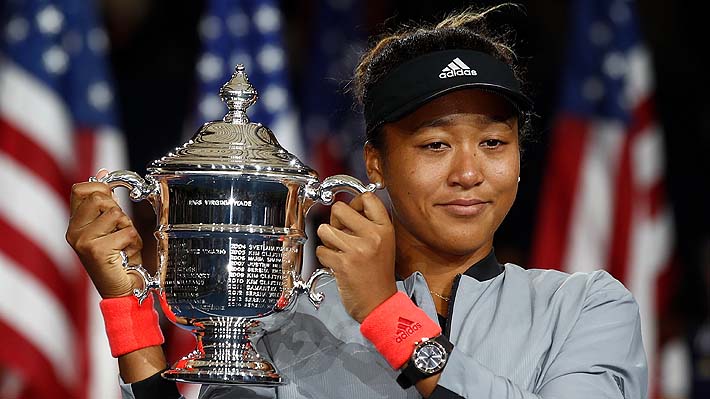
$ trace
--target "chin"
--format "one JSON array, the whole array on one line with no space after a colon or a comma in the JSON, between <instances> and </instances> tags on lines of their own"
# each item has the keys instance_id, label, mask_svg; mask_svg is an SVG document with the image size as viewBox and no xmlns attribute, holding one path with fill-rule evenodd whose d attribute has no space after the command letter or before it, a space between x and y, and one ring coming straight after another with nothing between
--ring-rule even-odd
<instances>
[{"instance_id":1,"label":"chin","mask_svg":"<svg viewBox=\"0 0 710 399\"><path fill-rule=\"evenodd\" d=\"M432 246L439 249L438 250L444 253L456 256L467 256L473 254L488 242L477 236L458 235L454 236L450 235L442 235L437 237L436 244Z\"/></svg>"}]
</instances>

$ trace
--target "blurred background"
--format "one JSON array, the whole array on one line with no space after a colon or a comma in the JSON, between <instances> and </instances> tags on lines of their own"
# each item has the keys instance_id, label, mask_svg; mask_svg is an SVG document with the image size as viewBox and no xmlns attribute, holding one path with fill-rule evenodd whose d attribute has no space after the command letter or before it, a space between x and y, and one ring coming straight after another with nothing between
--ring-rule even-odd
<instances>
[{"instance_id":1,"label":"blurred background","mask_svg":"<svg viewBox=\"0 0 710 399\"><path fill-rule=\"evenodd\" d=\"M206 121L221 118L225 111L216 94L237 63L243 63L261 97L250 118L271 127L283 145L325 176L345 172L364 178L361 159L363 120L347 89L354 65L372 38L405 23L436 22L449 12L469 6L486 7L500 2L391 0L217 1L116 0L78 1L4 0L2 6L0 69L0 324L5 342L0 347L0 398L117 398L115 361L108 354L95 293L64 238L68 216L68 195L72 182L84 181L99 168L128 168L144 175L146 165L187 140ZM518 1L523 8L492 14L491 25L512 30L519 58L527 68L528 91L535 101L534 140L526 143L518 199L495 239L498 260L530 267L555 268L572 272L606 268L632 291L639 301L650 368L650 391L653 398L710 398L710 324L708 320L708 287L710 283L710 167L709 76L706 72L704 13L679 1L579 0ZM146 203L129 206L144 238L146 264L155 263L154 216ZM166 350L172 362L191 349L192 339L166 325ZM314 211L313 224L327 217L327 208ZM182 387L188 397L196 397L195 387Z\"/></svg>"}]
</instances>

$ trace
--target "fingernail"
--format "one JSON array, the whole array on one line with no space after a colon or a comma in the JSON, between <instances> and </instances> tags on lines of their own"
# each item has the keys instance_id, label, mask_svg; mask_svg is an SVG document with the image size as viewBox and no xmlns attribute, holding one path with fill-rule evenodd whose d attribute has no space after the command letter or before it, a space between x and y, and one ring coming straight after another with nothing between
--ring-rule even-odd
<instances>
[{"instance_id":1,"label":"fingernail","mask_svg":"<svg viewBox=\"0 0 710 399\"><path fill-rule=\"evenodd\" d=\"M107 174L108 172L108 170L104 168L101 168L97 171L96 176L98 178L99 178Z\"/></svg>"}]
</instances>

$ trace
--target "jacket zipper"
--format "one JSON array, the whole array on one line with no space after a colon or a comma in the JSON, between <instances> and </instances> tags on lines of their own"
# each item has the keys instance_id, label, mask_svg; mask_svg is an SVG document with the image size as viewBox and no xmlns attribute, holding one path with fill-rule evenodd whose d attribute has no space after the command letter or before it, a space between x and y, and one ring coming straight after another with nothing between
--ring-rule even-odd
<instances>
[{"instance_id":1,"label":"jacket zipper","mask_svg":"<svg viewBox=\"0 0 710 399\"><path fill-rule=\"evenodd\" d=\"M448 304L448 310L446 319L446 323L444 327L444 331L443 333L445 337L449 338L451 326L451 324L453 317L453 311L455 298L458 287L462 274L457 274L454 279L452 286L451 294L450 296L450 300Z\"/></svg>"}]
</instances>

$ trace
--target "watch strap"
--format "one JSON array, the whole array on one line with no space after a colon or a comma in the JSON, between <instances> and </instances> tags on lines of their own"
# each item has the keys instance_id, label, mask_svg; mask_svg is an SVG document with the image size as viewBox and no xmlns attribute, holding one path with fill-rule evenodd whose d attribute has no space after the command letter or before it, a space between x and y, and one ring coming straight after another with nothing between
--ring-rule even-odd
<instances>
[{"instance_id":1,"label":"watch strap","mask_svg":"<svg viewBox=\"0 0 710 399\"><path fill-rule=\"evenodd\" d=\"M425 378L439 373L443 371L443 368L433 373L424 373L415 366L413 359L410 359L401 370L401 372L396 381L403 389L407 389L421 380ZM438 336L428 341L419 344L423 344L426 342L433 341L442 345L448 355L452 352L453 348L453 344L443 335L438 335ZM413 352L413 356L416 350L419 346L418 344ZM448 356L447 357L448 362Z\"/></svg>"}]
</instances>

